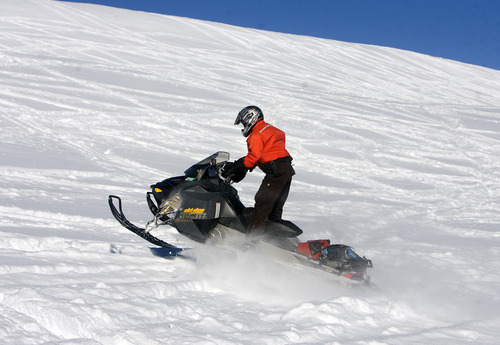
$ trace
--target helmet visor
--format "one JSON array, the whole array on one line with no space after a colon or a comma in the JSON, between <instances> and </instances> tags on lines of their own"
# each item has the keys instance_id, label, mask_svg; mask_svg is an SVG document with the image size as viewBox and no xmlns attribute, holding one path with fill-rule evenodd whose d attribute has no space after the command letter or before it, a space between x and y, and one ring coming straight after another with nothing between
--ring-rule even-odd
<instances>
[{"instance_id":1,"label":"helmet visor","mask_svg":"<svg viewBox=\"0 0 500 345\"><path fill-rule=\"evenodd\" d=\"M239 113L236 118L234 124L235 125L240 125L238 124L242 123L242 117L243 117L241 113Z\"/></svg>"}]
</instances>

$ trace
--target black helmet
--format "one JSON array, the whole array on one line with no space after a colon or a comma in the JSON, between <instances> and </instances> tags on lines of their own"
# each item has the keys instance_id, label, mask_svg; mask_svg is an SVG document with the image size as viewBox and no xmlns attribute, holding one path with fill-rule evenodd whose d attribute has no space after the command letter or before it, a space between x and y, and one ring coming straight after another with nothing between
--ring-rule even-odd
<instances>
[{"instance_id":1,"label":"black helmet","mask_svg":"<svg viewBox=\"0 0 500 345\"><path fill-rule=\"evenodd\" d=\"M234 123L234 125L243 124L242 133L244 137L248 137L252 129L256 123L260 120L264 118L261 109L256 106L247 106L241 110L238 114Z\"/></svg>"}]
</instances>

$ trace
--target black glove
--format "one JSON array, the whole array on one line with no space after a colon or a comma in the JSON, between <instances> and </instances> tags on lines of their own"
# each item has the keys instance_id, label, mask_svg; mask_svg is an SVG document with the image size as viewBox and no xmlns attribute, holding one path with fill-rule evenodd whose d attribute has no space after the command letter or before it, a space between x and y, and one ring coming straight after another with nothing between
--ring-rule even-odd
<instances>
[{"instance_id":1,"label":"black glove","mask_svg":"<svg viewBox=\"0 0 500 345\"><path fill-rule=\"evenodd\" d=\"M233 182L237 183L244 179L246 175L248 169L245 167L244 162L244 157L243 157L233 162L227 162L221 172L222 177L226 178L230 178Z\"/></svg>"},{"instance_id":2,"label":"black glove","mask_svg":"<svg viewBox=\"0 0 500 345\"><path fill-rule=\"evenodd\" d=\"M224 178L228 178L234 167L234 162L226 162L222 169L221 170L221 176Z\"/></svg>"}]
</instances>

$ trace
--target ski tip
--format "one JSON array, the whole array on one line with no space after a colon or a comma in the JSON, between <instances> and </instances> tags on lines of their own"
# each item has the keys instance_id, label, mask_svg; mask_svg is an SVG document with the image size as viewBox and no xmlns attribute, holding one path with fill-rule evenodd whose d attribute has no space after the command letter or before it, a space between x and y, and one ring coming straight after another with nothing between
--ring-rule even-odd
<instances>
[{"instance_id":1,"label":"ski tip","mask_svg":"<svg viewBox=\"0 0 500 345\"><path fill-rule=\"evenodd\" d=\"M149 249L151 251L153 255L161 257L173 257L181 255L179 254L184 250L181 248L171 248L157 247L153 247Z\"/></svg>"}]
</instances>

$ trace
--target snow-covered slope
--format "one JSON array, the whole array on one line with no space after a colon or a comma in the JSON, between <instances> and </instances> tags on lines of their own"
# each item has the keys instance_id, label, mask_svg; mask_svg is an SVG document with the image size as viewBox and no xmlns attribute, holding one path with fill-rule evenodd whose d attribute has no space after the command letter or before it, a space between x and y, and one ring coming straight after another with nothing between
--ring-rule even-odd
<instances>
[{"instance_id":1,"label":"snow-covered slope","mask_svg":"<svg viewBox=\"0 0 500 345\"><path fill-rule=\"evenodd\" d=\"M187 19L87 5L41 0L1 0L0 5L0 343L6 344L498 344L500 316L500 72L399 50L267 32ZM144 197L151 184L182 172L192 164L218 150L230 151L234 160L245 154L245 142L238 128L232 125L238 110L251 103L262 107L267 120L285 130L297 173L284 216L303 228L302 240L324 238L354 246L358 252L372 259L375 266L370 273L379 290L349 290L321 278L268 262L248 252L235 261L206 254L203 260L167 260L150 255L148 243L124 229L112 218L107 205L107 194L122 195L128 217L139 225L151 219ZM243 202L250 206L262 175L256 170L237 186ZM168 228L158 234L181 240Z\"/></svg>"}]
</instances>

